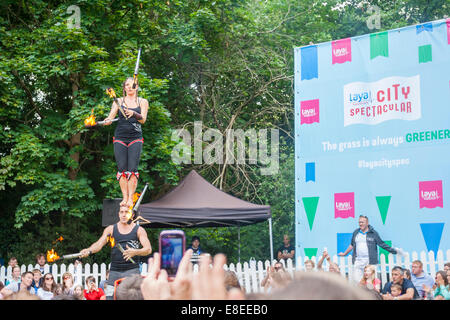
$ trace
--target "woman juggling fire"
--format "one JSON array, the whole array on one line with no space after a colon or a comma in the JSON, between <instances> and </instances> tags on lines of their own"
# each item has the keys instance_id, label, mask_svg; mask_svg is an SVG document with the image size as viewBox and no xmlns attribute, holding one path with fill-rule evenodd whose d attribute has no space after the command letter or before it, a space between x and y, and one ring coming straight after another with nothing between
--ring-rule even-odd
<instances>
[{"instance_id":1,"label":"woman juggling fire","mask_svg":"<svg viewBox=\"0 0 450 320\"><path fill-rule=\"evenodd\" d=\"M148 107L148 100L138 97L138 85L133 86L135 80L131 77L126 79L122 86L123 92L123 97L117 99L119 105L114 101L109 116L104 120L106 125L110 125L118 113L119 119L115 131L113 139L115 160L117 164L118 170L116 177L119 182L123 197L123 199L120 205L129 207L133 205L133 195L136 189L139 176L138 167L143 144L143 138L141 126L146 122ZM120 108L122 112L118 112Z\"/></svg>"}]
</instances>

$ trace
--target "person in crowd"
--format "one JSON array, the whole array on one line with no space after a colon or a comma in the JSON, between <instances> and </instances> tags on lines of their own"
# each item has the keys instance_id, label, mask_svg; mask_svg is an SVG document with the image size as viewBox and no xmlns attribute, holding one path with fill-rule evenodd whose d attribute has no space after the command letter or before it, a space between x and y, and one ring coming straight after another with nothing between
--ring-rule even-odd
<instances>
[{"instance_id":1,"label":"person in crowd","mask_svg":"<svg viewBox=\"0 0 450 320\"><path fill-rule=\"evenodd\" d=\"M86 279L86 288L83 293L86 300L106 300L106 296L103 290L102 289L97 287L96 284L95 278L92 276L88 276Z\"/></svg>"},{"instance_id":2,"label":"person in crowd","mask_svg":"<svg viewBox=\"0 0 450 320\"><path fill-rule=\"evenodd\" d=\"M402 286L399 284L395 284L394 282L391 287L391 294L394 299L394 300L398 300L398 297L402 294ZM395 299L396 297L397 299Z\"/></svg>"},{"instance_id":3,"label":"person in crowd","mask_svg":"<svg viewBox=\"0 0 450 320\"><path fill-rule=\"evenodd\" d=\"M315 265L314 261L313 261L309 259L307 261L306 259L304 263L305 271L314 271Z\"/></svg>"},{"instance_id":4,"label":"person in crowd","mask_svg":"<svg viewBox=\"0 0 450 320\"><path fill-rule=\"evenodd\" d=\"M73 296L78 300L85 300L83 293L84 287L83 289L83 285L79 284L78 284L74 286L73 292Z\"/></svg>"},{"instance_id":5,"label":"person in crowd","mask_svg":"<svg viewBox=\"0 0 450 320\"><path fill-rule=\"evenodd\" d=\"M404 269L404 277L409 280L411 280L411 273L409 269L405 268Z\"/></svg>"},{"instance_id":6,"label":"person in crowd","mask_svg":"<svg viewBox=\"0 0 450 320\"><path fill-rule=\"evenodd\" d=\"M11 276L5 281L5 285L7 286L12 283L15 284L19 284L21 281L21 270L20 266L16 265L12 268Z\"/></svg>"},{"instance_id":7,"label":"person in crowd","mask_svg":"<svg viewBox=\"0 0 450 320\"><path fill-rule=\"evenodd\" d=\"M4 300L41 300L40 297L25 290L20 290L20 291L12 293L12 294L4 298Z\"/></svg>"},{"instance_id":8,"label":"person in crowd","mask_svg":"<svg viewBox=\"0 0 450 320\"><path fill-rule=\"evenodd\" d=\"M19 283L11 283L7 286L2 289L1 293L4 298L16 292L23 291L27 291L32 294L33 294L34 291L31 286L33 279L33 273L28 271L21 274L21 282Z\"/></svg>"},{"instance_id":9,"label":"person in crowd","mask_svg":"<svg viewBox=\"0 0 450 320\"><path fill-rule=\"evenodd\" d=\"M235 272L230 270L227 270L225 273L225 284L227 292L234 288L236 288L240 290L242 290L242 289L237 276Z\"/></svg>"},{"instance_id":10,"label":"person in crowd","mask_svg":"<svg viewBox=\"0 0 450 320\"><path fill-rule=\"evenodd\" d=\"M378 265L378 246L393 254L397 254L397 249L392 248L383 241L381 239L379 235L369 223L368 216L360 215L358 222L360 227L353 232L351 242L345 252L337 254L340 256L346 256L349 252L353 250L352 261L354 268L354 281L359 282L363 275L365 266L369 264L374 265Z\"/></svg>"},{"instance_id":11,"label":"person in crowd","mask_svg":"<svg viewBox=\"0 0 450 320\"><path fill-rule=\"evenodd\" d=\"M447 274L447 278L449 283L450 283L450 262L446 262L448 263L445 263L444 268L444 270Z\"/></svg>"},{"instance_id":12,"label":"person in crowd","mask_svg":"<svg viewBox=\"0 0 450 320\"><path fill-rule=\"evenodd\" d=\"M434 286L430 287L426 285L424 285L424 290L426 293L428 298L432 300L450 300L450 289L449 282L447 276L447 272L443 271L445 270L441 270L436 273L435 282Z\"/></svg>"},{"instance_id":13,"label":"person in crowd","mask_svg":"<svg viewBox=\"0 0 450 320\"><path fill-rule=\"evenodd\" d=\"M37 294L41 299L42 300L50 300L53 298L55 289L56 289L56 283L54 279L54 277L52 273L46 273L43 278L44 280L42 286L38 290Z\"/></svg>"},{"instance_id":14,"label":"person in crowd","mask_svg":"<svg viewBox=\"0 0 450 320\"><path fill-rule=\"evenodd\" d=\"M107 270L106 271L106 278L105 280L101 280L99 284L99 288L103 289L104 291L106 290L107 282L109 277L109 273L110 273L109 269Z\"/></svg>"},{"instance_id":15,"label":"person in crowd","mask_svg":"<svg viewBox=\"0 0 450 320\"><path fill-rule=\"evenodd\" d=\"M225 300L242 300L246 297L243 292L235 287L227 291L224 279L225 275L224 265L226 262L226 257L222 254L218 254L214 257L211 269L210 264L210 257L204 255L200 256L199 269L197 273L193 273L192 263L190 261L192 254L192 250L188 249L185 253L180 262L179 267L173 282L169 283L167 272L160 268L160 256L158 252L155 252L153 257L148 260L148 273L141 285L141 290L145 300Z\"/></svg>"},{"instance_id":16,"label":"person in crowd","mask_svg":"<svg viewBox=\"0 0 450 320\"><path fill-rule=\"evenodd\" d=\"M317 266L317 270L322 271L323 271L322 265L325 260L328 262L329 266L328 272L329 271L330 272L339 273L340 275L340 270L339 266L335 263L331 261L331 258L328 253L327 250L324 250L320 259L318 262ZM313 265L311 269L315 268L314 267Z\"/></svg>"},{"instance_id":17,"label":"person in crowd","mask_svg":"<svg viewBox=\"0 0 450 320\"><path fill-rule=\"evenodd\" d=\"M18 265L18 261L16 257L14 256L13 256L9 259L8 263L8 267L9 265L12 269L13 268Z\"/></svg>"},{"instance_id":18,"label":"person in crowd","mask_svg":"<svg viewBox=\"0 0 450 320\"><path fill-rule=\"evenodd\" d=\"M411 280L419 294L421 298L424 298L426 293L423 289L425 287L423 286L432 287L434 283L434 279L423 271L423 264L420 260L416 260L412 262L412 265Z\"/></svg>"},{"instance_id":19,"label":"person in crowd","mask_svg":"<svg viewBox=\"0 0 450 320\"><path fill-rule=\"evenodd\" d=\"M52 296L51 300L58 300L59 298L56 299L54 298L62 295L66 295L64 293L64 289L62 284L58 283L57 284L56 282L55 287L53 294L53 298Z\"/></svg>"},{"instance_id":20,"label":"person in crowd","mask_svg":"<svg viewBox=\"0 0 450 320\"><path fill-rule=\"evenodd\" d=\"M42 274L40 270L39 269L35 269L31 272L33 273L33 278L32 287L34 291L33 294L37 294L38 289L42 286L43 279L42 278Z\"/></svg>"},{"instance_id":21,"label":"person in crowd","mask_svg":"<svg viewBox=\"0 0 450 320\"><path fill-rule=\"evenodd\" d=\"M348 282L348 280L336 273L320 271L316 272L307 272L299 271L294 274L294 278L288 285L281 289L273 292L262 298L268 300L372 300L376 299L374 295L363 289Z\"/></svg>"},{"instance_id":22,"label":"person in crowd","mask_svg":"<svg viewBox=\"0 0 450 320\"><path fill-rule=\"evenodd\" d=\"M278 260L285 259L285 260L290 259L294 259L295 253L295 246L291 245L289 235L285 234L283 237L283 244L277 251L277 258Z\"/></svg>"},{"instance_id":23,"label":"person in crowd","mask_svg":"<svg viewBox=\"0 0 450 320\"><path fill-rule=\"evenodd\" d=\"M62 276L62 284L63 294L70 295L74 294L73 293L73 290L75 285L74 281L73 276L70 272L65 272Z\"/></svg>"},{"instance_id":24,"label":"person in crowd","mask_svg":"<svg viewBox=\"0 0 450 320\"><path fill-rule=\"evenodd\" d=\"M3 298L3 295L1 294L1 290L5 287L2 281L0 281L0 300L4 299Z\"/></svg>"},{"instance_id":25,"label":"person in crowd","mask_svg":"<svg viewBox=\"0 0 450 320\"><path fill-rule=\"evenodd\" d=\"M266 274L264 278L261 283L261 287L264 287L266 290L268 287L268 281L272 274L276 272L283 271L284 271L284 269L283 264L279 261L278 261L271 267L267 267Z\"/></svg>"},{"instance_id":26,"label":"person in crowd","mask_svg":"<svg viewBox=\"0 0 450 320\"><path fill-rule=\"evenodd\" d=\"M39 265L39 270L42 272L40 273L44 273L44 269L46 262L46 257L44 253L40 253L36 255L36 264Z\"/></svg>"},{"instance_id":27,"label":"person in crowd","mask_svg":"<svg viewBox=\"0 0 450 320\"><path fill-rule=\"evenodd\" d=\"M115 300L144 300L142 294L141 289L141 285L144 279L141 275L133 275L123 279L117 286L115 292Z\"/></svg>"},{"instance_id":28,"label":"person in crowd","mask_svg":"<svg viewBox=\"0 0 450 320\"><path fill-rule=\"evenodd\" d=\"M191 246L187 249L191 249L193 251L192 258L195 263L197 263L199 257L203 252L200 247L200 239L198 236L194 236L192 237Z\"/></svg>"},{"instance_id":29,"label":"person in crowd","mask_svg":"<svg viewBox=\"0 0 450 320\"><path fill-rule=\"evenodd\" d=\"M362 287L365 287L369 289L369 290L373 290L379 293L381 288L381 280L376 277L376 267L373 265L366 265L364 269L363 277L361 279L359 283Z\"/></svg>"},{"instance_id":30,"label":"person in crowd","mask_svg":"<svg viewBox=\"0 0 450 320\"><path fill-rule=\"evenodd\" d=\"M403 268L399 267L400 266L395 266L391 272L392 281L386 283L382 291L382 296L383 300L416 300L421 299L413 283L409 280L404 278ZM401 295L393 298L391 291L391 286L394 284L399 284L402 288Z\"/></svg>"}]
</instances>

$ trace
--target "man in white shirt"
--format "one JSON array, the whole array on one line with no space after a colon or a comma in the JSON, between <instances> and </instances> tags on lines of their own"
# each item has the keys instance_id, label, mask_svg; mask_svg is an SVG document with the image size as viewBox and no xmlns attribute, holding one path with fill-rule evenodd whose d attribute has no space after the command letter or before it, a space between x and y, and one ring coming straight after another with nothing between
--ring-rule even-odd
<instances>
[{"instance_id":1,"label":"man in white shirt","mask_svg":"<svg viewBox=\"0 0 450 320\"><path fill-rule=\"evenodd\" d=\"M352 249L353 251L352 261L354 266L353 270L354 270L353 278L356 282L360 281L364 273L364 267L369 264L374 265L378 264L378 251L377 246L379 246L391 253L397 254L397 250L391 247L381 240L381 239L377 232L369 224L369 220L367 216L360 215L359 220L359 229L356 229L353 233L351 243L344 253L339 253L339 256L346 256Z\"/></svg>"}]
</instances>

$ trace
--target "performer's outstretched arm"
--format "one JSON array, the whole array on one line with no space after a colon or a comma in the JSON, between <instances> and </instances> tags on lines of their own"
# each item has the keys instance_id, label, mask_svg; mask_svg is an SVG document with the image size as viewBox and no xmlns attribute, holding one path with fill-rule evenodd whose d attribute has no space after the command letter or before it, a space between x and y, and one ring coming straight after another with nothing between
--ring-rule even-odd
<instances>
[{"instance_id":1,"label":"performer's outstretched arm","mask_svg":"<svg viewBox=\"0 0 450 320\"><path fill-rule=\"evenodd\" d=\"M80 256L81 258L89 256L91 254L99 252L103 247L103 246L107 244L108 240L108 235L111 235L113 231L113 225L106 227L102 235L97 242L96 242L89 247L80 251L81 255Z\"/></svg>"}]
</instances>

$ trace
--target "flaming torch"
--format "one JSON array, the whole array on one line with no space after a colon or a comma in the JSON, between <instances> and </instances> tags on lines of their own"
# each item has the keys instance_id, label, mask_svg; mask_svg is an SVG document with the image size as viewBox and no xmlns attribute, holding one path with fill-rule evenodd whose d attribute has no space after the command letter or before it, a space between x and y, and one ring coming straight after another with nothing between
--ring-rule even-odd
<instances>
[{"instance_id":1,"label":"flaming torch","mask_svg":"<svg viewBox=\"0 0 450 320\"><path fill-rule=\"evenodd\" d=\"M53 248L52 249L47 251L47 262L52 263L50 262L54 262L59 259L61 258L59 256Z\"/></svg>"},{"instance_id":2,"label":"flaming torch","mask_svg":"<svg viewBox=\"0 0 450 320\"><path fill-rule=\"evenodd\" d=\"M134 193L133 196L133 204L129 207L127 217L129 221L133 218L133 209L138 199L139 199L140 193Z\"/></svg>"},{"instance_id":3,"label":"flaming torch","mask_svg":"<svg viewBox=\"0 0 450 320\"><path fill-rule=\"evenodd\" d=\"M118 244L116 245L114 237L110 235L108 235L107 238L107 240L110 244L111 248L115 247L116 246L121 253L124 253L124 250L120 243L116 243ZM135 262L132 258L128 259L133 263L135 263Z\"/></svg>"},{"instance_id":4,"label":"flaming torch","mask_svg":"<svg viewBox=\"0 0 450 320\"><path fill-rule=\"evenodd\" d=\"M84 124L86 128L90 128L98 126L101 126L105 124L105 121L102 121L96 122L94 113L92 108L91 115L87 118L85 119ZM118 120L118 118L114 118L116 119L112 119L111 122L119 121Z\"/></svg>"}]
</instances>

